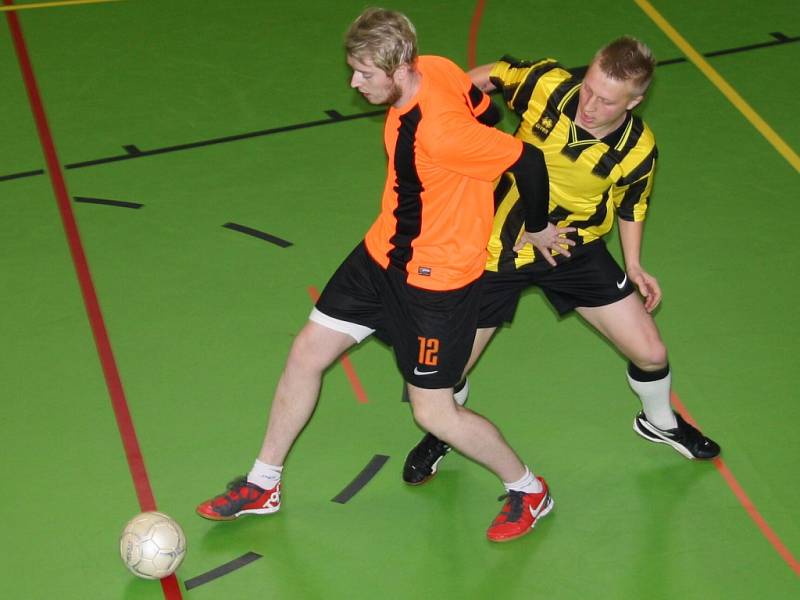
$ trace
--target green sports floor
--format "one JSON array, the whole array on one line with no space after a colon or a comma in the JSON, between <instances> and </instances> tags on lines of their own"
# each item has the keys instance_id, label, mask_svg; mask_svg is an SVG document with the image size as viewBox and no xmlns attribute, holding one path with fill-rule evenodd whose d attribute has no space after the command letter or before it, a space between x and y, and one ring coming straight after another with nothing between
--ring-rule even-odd
<instances>
[{"instance_id":1,"label":"green sports floor","mask_svg":"<svg viewBox=\"0 0 800 600\"><path fill-rule=\"evenodd\" d=\"M649 98L640 112L659 137L660 160L643 255L645 268L658 277L666 296L656 318L669 348L677 404L723 447L722 460L699 464L637 437L630 426L639 403L627 386L624 359L574 316L558 320L537 291L524 296L515 324L498 335L472 376L471 407L494 420L525 460L549 481L557 507L531 534L510 544L490 545L484 531L499 509L500 482L480 467L452 453L430 485L411 489L399 480L405 454L418 437L390 351L370 340L328 371L318 408L285 467L283 509L276 515L217 524L196 517L194 507L250 467L260 444L271 394L293 337L306 320L314 296L375 217L385 170L381 116L350 89L340 40L365 1L133 0L54 6L4 0L0 38L0 267L2 548L0 598L9 599L529 599L800 599L800 408L797 401L800 344L798 210L800 11L795 0L611 0L542 2L398 0L390 7L405 11L417 25L422 52L448 55L465 68L510 54L523 58L555 57L571 68L585 65L597 47L625 32L647 41L661 62ZM141 510L157 506L184 526L188 555L176 575L160 584L130 576L118 557L118 536L126 521ZM367 466L385 464L346 502L332 502Z\"/></svg>"}]
</instances>

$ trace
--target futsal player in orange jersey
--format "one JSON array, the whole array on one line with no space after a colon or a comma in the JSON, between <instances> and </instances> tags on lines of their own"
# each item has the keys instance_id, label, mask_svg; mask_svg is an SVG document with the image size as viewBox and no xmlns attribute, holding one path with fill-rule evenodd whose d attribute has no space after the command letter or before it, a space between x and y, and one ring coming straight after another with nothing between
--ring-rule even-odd
<instances>
[{"instance_id":1,"label":"futsal player in orange jersey","mask_svg":"<svg viewBox=\"0 0 800 600\"><path fill-rule=\"evenodd\" d=\"M364 11L351 25L345 40L347 62L352 70L351 85L371 103L389 105L383 136L389 164L379 214L364 238L340 266L326 286L307 323L295 339L274 396L262 448L248 476L230 484L227 491L199 505L196 512L207 519L228 520L244 514L268 514L279 510L282 471L286 456L316 407L323 372L346 350L375 332L391 343L398 367L406 382L414 418L419 425L495 473L506 487L506 503L486 533L491 541L505 541L525 534L554 506L545 481L531 472L488 420L454 402L453 387L461 378L475 338L487 243L493 222L493 181L506 171L513 173L524 205L529 240L552 261L552 253L569 253L564 235L573 229L557 227L547 222L548 180L541 152L529 144L478 122L492 104L459 67L442 57L417 55L415 27L400 13L375 8Z\"/></svg>"}]
</instances>

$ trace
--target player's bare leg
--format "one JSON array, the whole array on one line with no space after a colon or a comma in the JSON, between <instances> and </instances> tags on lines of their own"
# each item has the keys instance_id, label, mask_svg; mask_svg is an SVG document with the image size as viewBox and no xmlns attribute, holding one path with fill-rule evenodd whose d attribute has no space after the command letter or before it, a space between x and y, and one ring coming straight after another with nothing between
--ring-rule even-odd
<instances>
[{"instance_id":1,"label":"player's bare leg","mask_svg":"<svg viewBox=\"0 0 800 600\"><path fill-rule=\"evenodd\" d=\"M414 417L420 426L450 445L466 456L490 469L502 480L507 493L500 498L505 500L503 508L487 530L487 536L490 541L499 542L508 541L529 533L540 518L552 511L553 505L546 482L540 477L536 477L511 448L496 427L483 417L459 405L454 401L452 389L429 390L409 385L408 389Z\"/></svg>"},{"instance_id":2,"label":"player's bare leg","mask_svg":"<svg viewBox=\"0 0 800 600\"><path fill-rule=\"evenodd\" d=\"M581 316L615 345L630 361L628 368L628 381L642 402L643 411L634 418L634 431L650 441L669 445L684 456L691 459L707 459L716 457L720 451L719 446L685 421L673 409L671 403L671 376L666 349L653 319L637 294L631 294L625 298L603 307L580 307L576 309Z\"/></svg>"},{"instance_id":3,"label":"player's bare leg","mask_svg":"<svg viewBox=\"0 0 800 600\"><path fill-rule=\"evenodd\" d=\"M642 302L637 294L633 293L623 299L608 305L599 307L579 307L575 310L589 323L617 347L631 362L644 371L656 371L668 366L667 351L652 316L646 311Z\"/></svg>"},{"instance_id":4,"label":"player's bare leg","mask_svg":"<svg viewBox=\"0 0 800 600\"><path fill-rule=\"evenodd\" d=\"M204 518L215 520L232 520L244 514L269 514L278 511L280 507L281 480L282 465L292 445L312 415L317 403L323 373L344 351L355 343L354 338L347 334L328 328L313 321L309 321L295 339L274 395L267 427L259 457L248 475L235 480L229 484L227 491L200 504L197 508L197 513Z\"/></svg>"},{"instance_id":5,"label":"player's bare leg","mask_svg":"<svg viewBox=\"0 0 800 600\"><path fill-rule=\"evenodd\" d=\"M468 373L470 372L488 345L497 329L496 327L491 327L487 328L481 328L477 329L470 357L464 371L464 378L466 378Z\"/></svg>"},{"instance_id":6,"label":"player's bare leg","mask_svg":"<svg viewBox=\"0 0 800 600\"><path fill-rule=\"evenodd\" d=\"M403 472L403 480L410 485L418 485L428 482L437 472L439 463L451 449L449 445L429 431L423 437L421 441L409 452L404 463ZM456 388L454 397L458 405L463 406L468 398L469 388L466 378L467 374L473 367L490 341L496 329L496 327L478 329L473 343L473 347L467 364L465 368L463 381Z\"/></svg>"},{"instance_id":7,"label":"player's bare leg","mask_svg":"<svg viewBox=\"0 0 800 600\"><path fill-rule=\"evenodd\" d=\"M318 400L323 373L342 353L356 343L350 335L330 329L313 321L308 321L296 338L290 351L284 370L276 387L264 440L258 458L263 462L275 465L282 465L293 443L311 417Z\"/></svg>"},{"instance_id":8,"label":"player's bare leg","mask_svg":"<svg viewBox=\"0 0 800 600\"><path fill-rule=\"evenodd\" d=\"M466 456L487 467L506 482L516 481L525 473L525 467L494 425L483 417L454 403L452 388L434 390L419 388L409 384L408 389L415 420L422 428L436 436Z\"/></svg>"}]
</instances>

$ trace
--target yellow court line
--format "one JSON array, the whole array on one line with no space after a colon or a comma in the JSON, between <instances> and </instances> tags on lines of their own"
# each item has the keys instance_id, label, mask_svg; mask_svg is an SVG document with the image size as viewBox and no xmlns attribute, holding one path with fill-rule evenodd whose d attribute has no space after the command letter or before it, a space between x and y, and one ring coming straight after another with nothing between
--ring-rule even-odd
<instances>
[{"instance_id":1,"label":"yellow court line","mask_svg":"<svg viewBox=\"0 0 800 600\"><path fill-rule=\"evenodd\" d=\"M794 151L709 64L655 9L647 0L633 0L637 4L688 58L727 98L796 170L800 172L800 158Z\"/></svg>"},{"instance_id":2,"label":"yellow court line","mask_svg":"<svg viewBox=\"0 0 800 600\"><path fill-rule=\"evenodd\" d=\"M59 1L27 4L17 5L6 5L0 6L0 12L6 12L41 8L58 7L71 5L88 4L112 2L120 1L122 0L63 0Z\"/></svg>"}]
</instances>

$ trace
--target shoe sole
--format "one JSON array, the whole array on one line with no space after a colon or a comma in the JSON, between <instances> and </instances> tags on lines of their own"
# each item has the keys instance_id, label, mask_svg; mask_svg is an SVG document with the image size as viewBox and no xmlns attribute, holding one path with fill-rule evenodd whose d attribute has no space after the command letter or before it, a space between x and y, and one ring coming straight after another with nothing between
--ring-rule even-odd
<instances>
[{"instance_id":1,"label":"shoe sole","mask_svg":"<svg viewBox=\"0 0 800 600\"><path fill-rule=\"evenodd\" d=\"M201 511L200 508L196 509L196 513L203 518L214 521L229 521L234 520L243 515L252 514L257 515L272 514L279 511L280 506L272 508L248 509L240 511L230 516L214 515L210 515Z\"/></svg>"},{"instance_id":2,"label":"shoe sole","mask_svg":"<svg viewBox=\"0 0 800 600\"><path fill-rule=\"evenodd\" d=\"M438 471L434 471L429 475L425 477L421 480L417 482L408 481L404 479L403 482L410 486L420 486L427 483L431 480L436 476Z\"/></svg>"},{"instance_id":3,"label":"shoe sole","mask_svg":"<svg viewBox=\"0 0 800 600\"><path fill-rule=\"evenodd\" d=\"M502 543L515 540L530 533L535 527L539 520L549 514L554 507L554 502L549 493L545 500L544 506L539 511L535 517L531 527L516 535L499 539L494 539L487 537L488 540L494 543Z\"/></svg>"},{"instance_id":4,"label":"shoe sole","mask_svg":"<svg viewBox=\"0 0 800 600\"><path fill-rule=\"evenodd\" d=\"M659 432L652 429L649 423L644 423L635 417L633 424L633 430L639 435L650 442L666 444L670 446L683 456L690 460L711 460L696 457L687 449L680 444L668 438L663 437Z\"/></svg>"}]
</instances>

